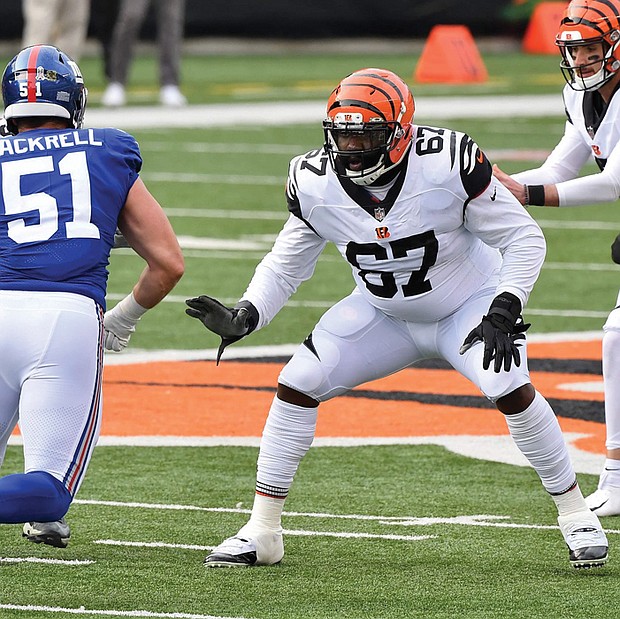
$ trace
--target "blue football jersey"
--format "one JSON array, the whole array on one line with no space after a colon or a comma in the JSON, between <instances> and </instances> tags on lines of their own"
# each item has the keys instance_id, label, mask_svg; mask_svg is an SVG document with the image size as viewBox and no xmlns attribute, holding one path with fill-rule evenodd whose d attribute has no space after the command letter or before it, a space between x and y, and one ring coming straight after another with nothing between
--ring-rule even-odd
<instances>
[{"instance_id":1,"label":"blue football jersey","mask_svg":"<svg viewBox=\"0 0 620 619\"><path fill-rule=\"evenodd\" d=\"M130 135L113 127L59 130L43 129L31 130L0 140L0 289L72 292L92 298L104 308L109 259L119 215L130 189L138 176L142 163L137 141Z\"/></svg>"}]
</instances>

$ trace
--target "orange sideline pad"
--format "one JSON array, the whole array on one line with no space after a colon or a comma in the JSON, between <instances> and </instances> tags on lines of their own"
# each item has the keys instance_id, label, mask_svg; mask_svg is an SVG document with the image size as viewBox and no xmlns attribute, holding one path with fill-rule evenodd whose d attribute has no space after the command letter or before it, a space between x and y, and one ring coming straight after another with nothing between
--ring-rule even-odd
<instances>
[{"instance_id":1,"label":"orange sideline pad","mask_svg":"<svg viewBox=\"0 0 620 619\"><path fill-rule=\"evenodd\" d=\"M414 81L420 83L455 83L486 82L488 78L488 73L473 37L468 27L464 25L436 25L431 29L414 72Z\"/></svg>"},{"instance_id":2,"label":"orange sideline pad","mask_svg":"<svg viewBox=\"0 0 620 619\"><path fill-rule=\"evenodd\" d=\"M549 2L542 2L535 7L532 14L524 35L522 43L522 48L524 52L534 54L542 54L559 55L559 50L555 43L555 38L558 32L559 27L569 2L547 1Z\"/></svg>"}]
</instances>

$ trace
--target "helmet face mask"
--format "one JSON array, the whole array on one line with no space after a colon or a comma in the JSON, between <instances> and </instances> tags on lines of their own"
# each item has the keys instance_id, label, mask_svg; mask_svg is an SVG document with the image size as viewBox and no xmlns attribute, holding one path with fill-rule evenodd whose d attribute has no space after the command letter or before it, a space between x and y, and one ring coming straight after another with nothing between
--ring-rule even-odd
<instances>
[{"instance_id":1,"label":"helmet face mask","mask_svg":"<svg viewBox=\"0 0 620 619\"><path fill-rule=\"evenodd\" d=\"M333 167L339 174L344 175L352 180L368 178L381 169L385 162L395 133L402 131L399 123L389 123L378 122L374 124L360 122L356 123L339 120L337 117L333 122L324 122L325 143L329 145L327 152Z\"/></svg>"},{"instance_id":2,"label":"helmet face mask","mask_svg":"<svg viewBox=\"0 0 620 619\"><path fill-rule=\"evenodd\" d=\"M327 107L327 116L323 122L325 141L324 146L336 175L362 185L369 185L400 163L408 151L411 141L414 104L412 95L405 83L392 72L380 69L362 69L345 78L331 94Z\"/></svg>"},{"instance_id":3,"label":"helmet face mask","mask_svg":"<svg viewBox=\"0 0 620 619\"><path fill-rule=\"evenodd\" d=\"M47 45L34 45L21 51L7 64L2 79L2 93L4 104L4 113L9 131L15 134L17 130L15 120L19 118L32 117L53 117L67 120L69 125L75 128L81 128L87 100L87 91L78 65L65 54L53 46Z\"/></svg>"},{"instance_id":4,"label":"helmet face mask","mask_svg":"<svg viewBox=\"0 0 620 619\"><path fill-rule=\"evenodd\" d=\"M562 56L560 66L563 76L571 88L580 91L593 91L597 90L615 76L620 67L620 0L572 0L568 6L556 37L556 42Z\"/></svg>"}]
</instances>

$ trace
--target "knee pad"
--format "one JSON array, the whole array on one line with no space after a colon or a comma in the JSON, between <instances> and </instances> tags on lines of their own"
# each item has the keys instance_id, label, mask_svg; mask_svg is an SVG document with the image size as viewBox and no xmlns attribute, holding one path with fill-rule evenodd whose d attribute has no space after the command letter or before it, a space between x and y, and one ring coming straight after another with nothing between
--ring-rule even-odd
<instances>
[{"instance_id":1,"label":"knee pad","mask_svg":"<svg viewBox=\"0 0 620 619\"><path fill-rule=\"evenodd\" d=\"M321 362L315 354L304 344L298 350L282 370L279 377L279 383L289 387L304 394L317 399L316 394L322 384L325 380L325 373Z\"/></svg>"}]
</instances>

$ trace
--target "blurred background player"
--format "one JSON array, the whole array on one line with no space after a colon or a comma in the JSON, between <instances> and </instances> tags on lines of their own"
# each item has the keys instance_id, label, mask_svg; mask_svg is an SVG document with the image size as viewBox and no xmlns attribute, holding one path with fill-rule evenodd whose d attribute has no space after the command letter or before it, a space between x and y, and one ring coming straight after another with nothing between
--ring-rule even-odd
<instances>
[{"instance_id":1,"label":"blurred background player","mask_svg":"<svg viewBox=\"0 0 620 619\"><path fill-rule=\"evenodd\" d=\"M125 89L137 39L148 8L151 4L151 0L121 0L118 10L118 16L112 34L109 50L109 83L102 97L103 105L113 107L123 106L127 102ZM159 98L161 105L176 107L187 105L187 100L179 89L181 50L183 35L185 0L156 0L157 38L160 75L160 89Z\"/></svg>"},{"instance_id":2,"label":"blurred background player","mask_svg":"<svg viewBox=\"0 0 620 619\"><path fill-rule=\"evenodd\" d=\"M0 462L4 456L9 437L19 422L24 452L24 473L0 477L0 523L24 523L24 535L30 540L64 548L71 533L64 517L83 480L98 437L101 418L101 386L104 349L122 351L141 316L164 298L184 273L183 256L166 215L139 177L142 161L135 138L118 129L81 129L88 94L77 64L56 47L37 45L23 50L8 63L1 80L6 124L12 135L0 140L0 368ZM133 249L145 260L146 266L130 294L104 315L109 256L117 225Z\"/></svg>"},{"instance_id":3,"label":"blurred background player","mask_svg":"<svg viewBox=\"0 0 620 619\"><path fill-rule=\"evenodd\" d=\"M314 439L319 403L429 358L443 359L475 384L504 415L512 438L538 474L558 510L558 521L574 567L597 567L607 562L608 542L598 519L586 506L556 416L547 401L530 383L522 312L545 259L545 239L538 225L507 189L493 178L490 162L468 135L447 129L413 125L414 99L403 79L384 69L362 69L343 79L328 99L324 147L292 159L285 188L290 216L270 252L259 265L240 302L232 309L205 295L187 301L188 314L222 337L220 352L229 344L268 324L302 282L310 278L326 242L332 241L350 265L356 285L355 291L328 310L282 371L264 429L258 459L255 500L249 521L237 534L216 547L204 561L207 567L277 564L284 555L281 520L284 503L301 460Z\"/></svg>"},{"instance_id":4,"label":"blurred background player","mask_svg":"<svg viewBox=\"0 0 620 619\"><path fill-rule=\"evenodd\" d=\"M509 176L496 167L493 174L525 205L558 207L577 206L617 200L620 196L620 96L617 91L620 83L620 0L573 0L568 6L560 25L556 39L562 58L560 67L567 83L563 91L567 120L563 137L541 167ZM607 456L597 490L586 499L589 507L600 516L620 515L620 293L615 308L609 315L603 329L602 357L605 397L606 442ZM600 169L598 173L578 177L580 170L593 157ZM613 244L612 259L620 264L620 236Z\"/></svg>"},{"instance_id":5,"label":"blurred background player","mask_svg":"<svg viewBox=\"0 0 620 619\"><path fill-rule=\"evenodd\" d=\"M24 27L22 41L23 48L37 44L51 44L61 49L76 62L80 60L87 34L90 14L90 0L22 0L22 10L24 21Z\"/></svg>"}]
</instances>

